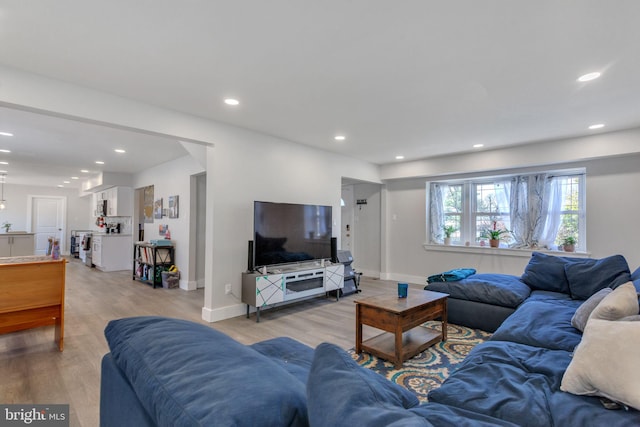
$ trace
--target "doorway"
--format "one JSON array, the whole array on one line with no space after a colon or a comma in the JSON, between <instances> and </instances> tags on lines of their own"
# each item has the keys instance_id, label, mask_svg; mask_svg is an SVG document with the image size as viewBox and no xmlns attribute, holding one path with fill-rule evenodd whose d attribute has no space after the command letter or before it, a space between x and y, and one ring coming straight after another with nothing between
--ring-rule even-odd
<instances>
[{"instance_id":1,"label":"doorway","mask_svg":"<svg viewBox=\"0 0 640 427\"><path fill-rule=\"evenodd\" d=\"M34 255L46 255L49 248L49 239L58 240L60 245L60 249L61 253L66 253L66 240L62 237L66 235L65 228L66 207L67 201L66 197L54 196L28 196L29 202L28 216L29 216L27 223L31 223L31 232L34 233Z\"/></svg>"},{"instance_id":2,"label":"doorway","mask_svg":"<svg viewBox=\"0 0 640 427\"><path fill-rule=\"evenodd\" d=\"M355 215L354 208L355 202L353 185L343 185L341 192L341 250L349 250L353 254L355 249L353 243L354 221Z\"/></svg>"},{"instance_id":3,"label":"doorway","mask_svg":"<svg viewBox=\"0 0 640 427\"><path fill-rule=\"evenodd\" d=\"M192 176L192 190L195 197L195 207L192 211L194 214L191 219L191 223L195 225L192 236L195 243L194 247L195 253L192 254L195 261L195 279L197 288L204 288L205 284L205 276L206 224L206 173Z\"/></svg>"}]
</instances>

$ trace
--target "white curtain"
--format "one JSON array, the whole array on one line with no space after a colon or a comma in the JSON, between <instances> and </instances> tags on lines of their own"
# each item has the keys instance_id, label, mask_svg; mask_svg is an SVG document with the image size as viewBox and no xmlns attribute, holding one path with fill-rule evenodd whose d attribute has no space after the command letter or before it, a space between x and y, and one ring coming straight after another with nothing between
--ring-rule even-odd
<instances>
[{"instance_id":1,"label":"white curtain","mask_svg":"<svg viewBox=\"0 0 640 427\"><path fill-rule=\"evenodd\" d=\"M555 242L561 223L562 203L564 198L562 182L561 178L552 177L548 180L547 189L547 211L546 216L547 220L543 227L542 227L538 236L538 243L540 247L551 247Z\"/></svg>"},{"instance_id":2,"label":"white curtain","mask_svg":"<svg viewBox=\"0 0 640 427\"><path fill-rule=\"evenodd\" d=\"M529 247L534 243L541 247L550 247L554 241L559 228L562 198L560 181L546 174L539 174L527 176L519 176L512 178L510 208L512 231L515 242L511 247Z\"/></svg>"},{"instance_id":3,"label":"white curtain","mask_svg":"<svg viewBox=\"0 0 640 427\"><path fill-rule=\"evenodd\" d=\"M437 183L432 183L430 187L430 209L429 216L430 234L429 232L430 243L441 243L443 235L443 228L445 224L444 209L444 197L446 191L448 191L449 185Z\"/></svg>"}]
</instances>

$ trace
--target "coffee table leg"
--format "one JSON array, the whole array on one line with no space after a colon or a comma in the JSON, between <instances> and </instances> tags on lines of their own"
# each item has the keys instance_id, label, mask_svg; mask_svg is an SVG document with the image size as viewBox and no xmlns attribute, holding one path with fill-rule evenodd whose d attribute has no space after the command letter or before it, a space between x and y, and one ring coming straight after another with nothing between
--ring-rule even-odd
<instances>
[{"instance_id":1,"label":"coffee table leg","mask_svg":"<svg viewBox=\"0 0 640 427\"><path fill-rule=\"evenodd\" d=\"M363 330L361 321L360 310L360 305L356 303L356 344L355 348L356 354L360 354L362 351L362 334Z\"/></svg>"},{"instance_id":2,"label":"coffee table leg","mask_svg":"<svg viewBox=\"0 0 640 427\"><path fill-rule=\"evenodd\" d=\"M395 331L395 359L394 364L396 369L400 369L403 364L403 359L402 361L403 355L402 340L403 334L402 329L399 321L397 321Z\"/></svg>"},{"instance_id":3,"label":"coffee table leg","mask_svg":"<svg viewBox=\"0 0 640 427\"><path fill-rule=\"evenodd\" d=\"M442 340L445 341L447 340L447 326L448 322L447 317L447 300L445 299L443 303L442 325Z\"/></svg>"}]
</instances>

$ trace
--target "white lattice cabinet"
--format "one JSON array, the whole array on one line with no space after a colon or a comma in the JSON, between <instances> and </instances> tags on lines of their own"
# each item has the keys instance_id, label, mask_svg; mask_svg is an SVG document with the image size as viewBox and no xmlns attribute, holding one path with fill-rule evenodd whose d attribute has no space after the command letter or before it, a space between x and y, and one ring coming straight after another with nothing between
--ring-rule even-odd
<instances>
[{"instance_id":1,"label":"white lattice cabinet","mask_svg":"<svg viewBox=\"0 0 640 427\"><path fill-rule=\"evenodd\" d=\"M253 273L242 273L242 302L247 304L247 317L249 317L250 307L256 307L256 321L260 320L260 310L278 304L285 303L334 291L338 299L340 289L344 288L344 264L333 264L328 266L298 267L290 267L274 268L265 274Z\"/></svg>"}]
</instances>

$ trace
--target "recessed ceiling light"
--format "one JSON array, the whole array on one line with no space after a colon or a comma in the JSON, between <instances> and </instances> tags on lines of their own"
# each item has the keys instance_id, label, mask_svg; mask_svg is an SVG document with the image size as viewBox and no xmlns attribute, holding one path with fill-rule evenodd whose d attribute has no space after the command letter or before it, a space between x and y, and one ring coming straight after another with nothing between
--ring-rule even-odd
<instances>
[{"instance_id":1,"label":"recessed ceiling light","mask_svg":"<svg viewBox=\"0 0 640 427\"><path fill-rule=\"evenodd\" d=\"M0 170L0 173L8 173L8 171L4 170Z\"/></svg>"},{"instance_id":2,"label":"recessed ceiling light","mask_svg":"<svg viewBox=\"0 0 640 427\"><path fill-rule=\"evenodd\" d=\"M70 181L63 181L64 184L70 184Z\"/></svg>"},{"instance_id":3,"label":"recessed ceiling light","mask_svg":"<svg viewBox=\"0 0 640 427\"><path fill-rule=\"evenodd\" d=\"M117 153L125 153L127 152L123 149L115 149L113 150Z\"/></svg>"},{"instance_id":4,"label":"recessed ceiling light","mask_svg":"<svg viewBox=\"0 0 640 427\"><path fill-rule=\"evenodd\" d=\"M237 99L231 98L226 98L225 100L224 98L224 103L231 106L235 106L239 105L239 101Z\"/></svg>"},{"instance_id":5,"label":"recessed ceiling light","mask_svg":"<svg viewBox=\"0 0 640 427\"><path fill-rule=\"evenodd\" d=\"M484 144L475 144L474 143L473 148L480 148L484 147Z\"/></svg>"},{"instance_id":6,"label":"recessed ceiling light","mask_svg":"<svg viewBox=\"0 0 640 427\"><path fill-rule=\"evenodd\" d=\"M592 73L588 73L581 76L577 79L580 82L587 82L598 78L602 75L601 74L600 72L590 72Z\"/></svg>"},{"instance_id":7,"label":"recessed ceiling light","mask_svg":"<svg viewBox=\"0 0 640 427\"><path fill-rule=\"evenodd\" d=\"M600 129L604 127L606 125L602 124L596 124L589 126L588 129L593 130Z\"/></svg>"},{"instance_id":8,"label":"recessed ceiling light","mask_svg":"<svg viewBox=\"0 0 640 427\"><path fill-rule=\"evenodd\" d=\"M5 153L10 153L11 151L7 149L0 149L0 152Z\"/></svg>"},{"instance_id":9,"label":"recessed ceiling light","mask_svg":"<svg viewBox=\"0 0 640 427\"><path fill-rule=\"evenodd\" d=\"M83 169L79 171L82 173L89 173L89 170Z\"/></svg>"},{"instance_id":10,"label":"recessed ceiling light","mask_svg":"<svg viewBox=\"0 0 640 427\"><path fill-rule=\"evenodd\" d=\"M59 188L63 188L65 186L60 184L56 186Z\"/></svg>"},{"instance_id":11,"label":"recessed ceiling light","mask_svg":"<svg viewBox=\"0 0 640 427\"><path fill-rule=\"evenodd\" d=\"M337 135L333 138L337 141L344 141L346 138L346 136L342 135Z\"/></svg>"},{"instance_id":12,"label":"recessed ceiling light","mask_svg":"<svg viewBox=\"0 0 640 427\"><path fill-rule=\"evenodd\" d=\"M73 180L77 180L80 178L76 176L72 176L71 179Z\"/></svg>"},{"instance_id":13,"label":"recessed ceiling light","mask_svg":"<svg viewBox=\"0 0 640 427\"><path fill-rule=\"evenodd\" d=\"M104 165L106 163L103 161L95 161L96 164Z\"/></svg>"},{"instance_id":14,"label":"recessed ceiling light","mask_svg":"<svg viewBox=\"0 0 640 427\"><path fill-rule=\"evenodd\" d=\"M402 155L398 155L394 157L396 158L394 159L399 160L403 160L405 157Z\"/></svg>"},{"instance_id":15,"label":"recessed ceiling light","mask_svg":"<svg viewBox=\"0 0 640 427\"><path fill-rule=\"evenodd\" d=\"M0 164L4 165L8 165L9 163L5 161L0 161Z\"/></svg>"},{"instance_id":16,"label":"recessed ceiling light","mask_svg":"<svg viewBox=\"0 0 640 427\"><path fill-rule=\"evenodd\" d=\"M10 136L8 137L15 136L11 133L7 132L0 132L0 135L3 136Z\"/></svg>"}]
</instances>

